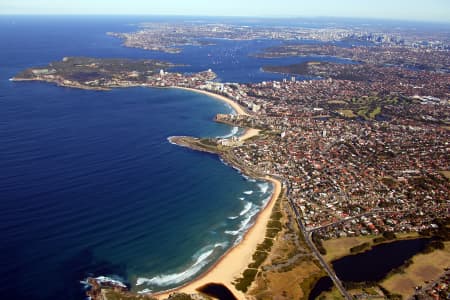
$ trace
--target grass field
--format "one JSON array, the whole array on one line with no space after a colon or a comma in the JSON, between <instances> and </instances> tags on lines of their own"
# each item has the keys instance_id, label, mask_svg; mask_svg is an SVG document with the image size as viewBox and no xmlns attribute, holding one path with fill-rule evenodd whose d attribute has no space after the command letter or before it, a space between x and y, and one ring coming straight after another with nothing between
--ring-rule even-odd
<instances>
[{"instance_id":1,"label":"grass field","mask_svg":"<svg viewBox=\"0 0 450 300\"><path fill-rule=\"evenodd\" d=\"M372 246L374 246L373 239L377 237L381 237L381 235L378 236L370 235L369 236L347 237L335 239L328 240L324 240L323 244L327 252L327 253L324 257L327 262L330 262L343 257L355 253L350 253L350 248L360 245L364 243L368 243ZM419 237L417 233L396 233L397 239L387 242L390 242L405 239L415 238Z\"/></svg>"},{"instance_id":2,"label":"grass field","mask_svg":"<svg viewBox=\"0 0 450 300\"><path fill-rule=\"evenodd\" d=\"M440 173L448 179L450 179L450 171L441 171Z\"/></svg>"},{"instance_id":3,"label":"grass field","mask_svg":"<svg viewBox=\"0 0 450 300\"><path fill-rule=\"evenodd\" d=\"M331 291L325 292L320 295L319 295L318 299L321 300L343 300L344 298L337 289L336 287L333 287Z\"/></svg>"},{"instance_id":4,"label":"grass field","mask_svg":"<svg viewBox=\"0 0 450 300\"><path fill-rule=\"evenodd\" d=\"M326 103L331 104L345 104L348 102L341 100L330 100Z\"/></svg>"},{"instance_id":5,"label":"grass field","mask_svg":"<svg viewBox=\"0 0 450 300\"><path fill-rule=\"evenodd\" d=\"M324 257L327 262L330 262L339 258L346 256L350 254L350 250L351 248L366 242L372 243L372 241L375 236L361 236L357 237L347 237L335 239L327 240L323 241L324 246L327 251L327 253Z\"/></svg>"},{"instance_id":6,"label":"grass field","mask_svg":"<svg viewBox=\"0 0 450 300\"><path fill-rule=\"evenodd\" d=\"M344 109L336 111L343 116L349 118L355 118L357 116L352 110L348 109Z\"/></svg>"},{"instance_id":7,"label":"grass field","mask_svg":"<svg viewBox=\"0 0 450 300\"><path fill-rule=\"evenodd\" d=\"M406 268L404 273L400 274L395 274L381 282L381 285L392 293L394 293L402 295L404 300L411 297L414 292L414 286L423 285L425 281L431 281L442 275L445 267L450 267L450 242L445 242L445 249L441 250L436 250L427 254L419 254L413 257L413 262L410 266Z\"/></svg>"}]
</instances>

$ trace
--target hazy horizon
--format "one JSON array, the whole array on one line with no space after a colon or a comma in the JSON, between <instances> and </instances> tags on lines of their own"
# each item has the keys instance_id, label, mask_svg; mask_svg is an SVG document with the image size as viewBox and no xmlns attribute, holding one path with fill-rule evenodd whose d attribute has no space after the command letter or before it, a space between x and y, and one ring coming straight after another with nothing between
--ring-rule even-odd
<instances>
[{"instance_id":1,"label":"hazy horizon","mask_svg":"<svg viewBox=\"0 0 450 300\"><path fill-rule=\"evenodd\" d=\"M81 0L71 3L61 1L43 0L20 0L10 1L0 0L0 15L116 15L165 16L229 17L272 18L340 18L386 20L430 22L435 23L450 23L450 1L442 0L431 0L427 1L417 0L399 0L394 2L387 0L374 1L366 0L346 0L337 2L332 0L308 1L281 0L277 1L264 2L253 0L246 1L232 0L212 3L206 0L196 0L187 2L180 0L169 0L162 3L142 3L137 0L131 0L126 3L114 3L104 0L98 0L94 2L86 0Z\"/></svg>"}]
</instances>

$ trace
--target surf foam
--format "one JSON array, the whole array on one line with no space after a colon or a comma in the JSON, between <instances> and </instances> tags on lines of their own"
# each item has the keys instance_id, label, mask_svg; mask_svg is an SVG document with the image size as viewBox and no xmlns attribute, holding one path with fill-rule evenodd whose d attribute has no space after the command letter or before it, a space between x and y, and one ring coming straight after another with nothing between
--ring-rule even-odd
<instances>
[{"instance_id":1,"label":"surf foam","mask_svg":"<svg viewBox=\"0 0 450 300\"><path fill-rule=\"evenodd\" d=\"M267 193L267 192L269 188L269 183L259 183L257 184L260 190L260 192L264 194Z\"/></svg>"},{"instance_id":2,"label":"surf foam","mask_svg":"<svg viewBox=\"0 0 450 300\"><path fill-rule=\"evenodd\" d=\"M237 230L229 230L225 231L225 233L231 235L236 236L240 235L236 241L235 242L236 245L242 238L242 237L247 230L251 225L251 221L255 215L259 212L260 208L261 207L254 206L252 205L250 209L247 212L246 218L240 222L240 224Z\"/></svg>"},{"instance_id":3,"label":"surf foam","mask_svg":"<svg viewBox=\"0 0 450 300\"><path fill-rule=\"evenodd\" d=\"M182 272L167 274L160 275L150 278L141 277L137 279L136 285L138 286L144 284L150 285L165 286L177 284L186 280L192 277L196 274L211 261L214 250L219 247L225 248L227 245L226 241L223 243L218 243L211 246L207 246L199 250L193 257L195 261L192 265L183 271Z\"/></svg>"},{"instance_id":4,"label":"surf foam","mask_svg":"<svg viewBox=\"0 0 450 300\"><path fill-rule=\"evenodd\" d=\"M223 136L217 136L217 138L229 138L234 136L238 133L239 129L238 127L234 127L230 130L232 131L228 134Z\"/></svg>"},{"instance_id":5,"label":"surf foam","mask_svg":"<svg viewBox=\"0 0 450 300\"><path fill-rule=\"evenodd\" d=\"M242 173L242 177L245 179L250 182L256 182L256 180L247 176L243 174Z\"/></svg>"},{"instance_id":6,"label":"surf foam","mask_svg":"<svg viewBox=\"0 0 450 300\"><path fill-rule=\"evenodd\" d=\"M239 214L239 216L242 216L246 214L251 208L253 204L251 202L247 202L244 208Z\"/></svg>"},{"instance_id":7,"label":"surf foam","mask_svg":"<svg viewBox=\"0 0 450 300\"><path fill-rule=\"evenodd\" d=\"M117 279L114 279L110 277L104 276L99 276L93 279L99 283L100 284L112 284L116 286L121 286L119 287L127 288L127 286L121 281Z\"/></svg>"}]
</instances>

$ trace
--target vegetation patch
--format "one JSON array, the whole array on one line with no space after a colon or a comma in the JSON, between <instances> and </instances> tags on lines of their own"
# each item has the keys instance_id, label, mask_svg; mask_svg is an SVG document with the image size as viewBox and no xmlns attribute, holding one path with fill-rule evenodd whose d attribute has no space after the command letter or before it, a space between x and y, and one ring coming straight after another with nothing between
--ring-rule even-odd
<instances>
[{"instance_id":1,"label":"vegetation patch","mask_svg":"<svg viewBox=\"0 0 450 300\"><path fill-rule=\"evenodd\" d=\"M137 294L128 292L122 292L116 291L112 289L108 289L104 288L104 295L106 296L106 300L156 300L156 298L150 296ZM188 300L192 298L187 299Z\"/></svg>"},{"instance_id":2,"label":"vegetation patch","mask_svg":"<svg viewBox=\"0 0 450 300\"><path fill-rule=\"evenodd\" d=\"M354 254L357 253L362 252L370 248L371 246L369 242L366 242L359 245L355 246L351 248L350 249L350 253Z\"/></svg>"},{"instance_id":3,"label":"vegetation patch","mask_svg":"<svg viewBox=\"0 0 450 300\"><path fill-rule=\"evenodd\" d=\"M306 291L302 299L303 299L307 300L309 297L309 295L312 290L316 284L319 279L323 277L323 274L321 273L315 273L317 274L313 274L303 280L300 285L302 291Z\"/></svg>"},{"instance_id":4,"label":"vegetation patch","mask_svg":"<svg viewBox=\"0 0 450 300\"><path fill-rule=\"evenodd\" d=\"M258 251L270 251L270 250L273 245L273 240L269 238L265 238L264 242L258 245L257 250Z\"/></svg>"},{"instance_id":5,"label":"vegetation patch","mask_svg":"<svg viewBox=\"0 0 450 300\"><path fill-rule=\"evenodd\" d=\"M371 119L375 119L376 116L381 113L381 108L382 107L378 106L376 108L369 113L369 118Z\"/></svg>"},{"instance_id":6,"label":"vegetation patch","mask_svg":"<svg viewBox=\"0 0 450 300\"><path fill-rule=\"evenodd\" d=\"M267 258L268 254L266 251L257 251L253 254L252 259L253 257L253 262L247 266L250 268L254 268L257 269L264 261Z\"/></svg>"},{"instance_id":7,"label":"vegetation patch","mask_svg":"<svg viewBox=\"0 0 450 300\"><path fill-rule=\"evenodd\" d=\"M347 109L344 109L336 111L342 116L348 118L355 118L357 115L352 111L354 110Z\"/></svg>"},{"instance_id":8,"label":"vegetation patch","mask_svg":"<svg viewBox=\"0 0 450 300\"><path fill-rule=\"evenodd\" d=\"M236 289L241 291L245 293L246 291L247 293L248 288L251 284L255 278L256 275L258 271L259 270L247 268L243 273L242 277L238 279L235 281L235 285Z\"/></svg>"},{"instance_id":9,"label":"vegetation patch","mask_svg":"<svg viewBox=\"0 0 450 300\"><path fill-rule=\"evenodd\" d=\"M327 251L323 245L322 239L316 234L314 232L312 235L312 240L318 250L322 256L327 254Z\"/></svg>"},{"instance_id":10,"label":"vegetation patch","mask_svg":"<svg viewBox=\"0 0 450 300\"><path fill-rule=\"evenodd\" d=\"M277 229L279 231L281 230L282 226L280 221L275 220L271 220L271 222L270 220L267 226L268 228Z\"/></svg>"},{"instance_id":11,"label":"vegetation patch","mask_svg":"<svg viewBox=\"0 0 450 300\"><path fill-rule=\"evenodd\" d=\"M396 235L392 232L384 231L381 237L377 237L373 239L373 242L376 244L382 243L387 241L391 241L395 239L396 239Z\"/></svg>"}]
</instances>

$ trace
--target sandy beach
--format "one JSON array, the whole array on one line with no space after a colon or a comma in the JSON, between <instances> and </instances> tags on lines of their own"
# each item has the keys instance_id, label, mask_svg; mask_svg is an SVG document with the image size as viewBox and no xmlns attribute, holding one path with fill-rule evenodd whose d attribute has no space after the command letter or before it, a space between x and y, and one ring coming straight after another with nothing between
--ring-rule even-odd
<instances>
[{"instance_id":1,"label":"sandy beach","mask_svg":"<svg viewBox=\"0 0 450 300\"><path fill-rule=\"evenodd\" d=\"M235 110L237 114L242 115L248 115L248 114L244 109L244 108L234 101L224 96L203 90L190 88L180 87L173 87L173 88L186 90L198 93L204 94L217 99L224 102L228 104Z\"/></svg>"},{"instance_id":2,"label":"sandy beach","mask_svg":"<svg viewBox=\"0 0 450 300\"><path fill-rule=\"evenodd\" d=\"M269 181L273 184L274 188L271 198L265 207L260 211L254 224L245 235L240 243L226 252L211 268L199 277L179 288L166 292L154 295L159 299L167 298L172 292L193 293L198 293L196 289L208 283L219 283L223 284L239 299L245 299L245 294L237 290L232 283L246 268L252 260L252 256L259 243L263 242L265 236L267 224L270 218L271 213L275 203L281 192L281 182L270 177L266 177L265 180Z\"/></svg>"},{"instance_id":3,"label":"sandy beach","mask_svg":"<svg viewBox=\"0 0 450 300\"><path fill-rule=\"evenodd\" d=\"M239 140L242 141L244 141L248 139L258 135L260 131L259 129L249 128L247 128L244 133L240 136L239 135Z\"/></svg>"}]
</instances>

